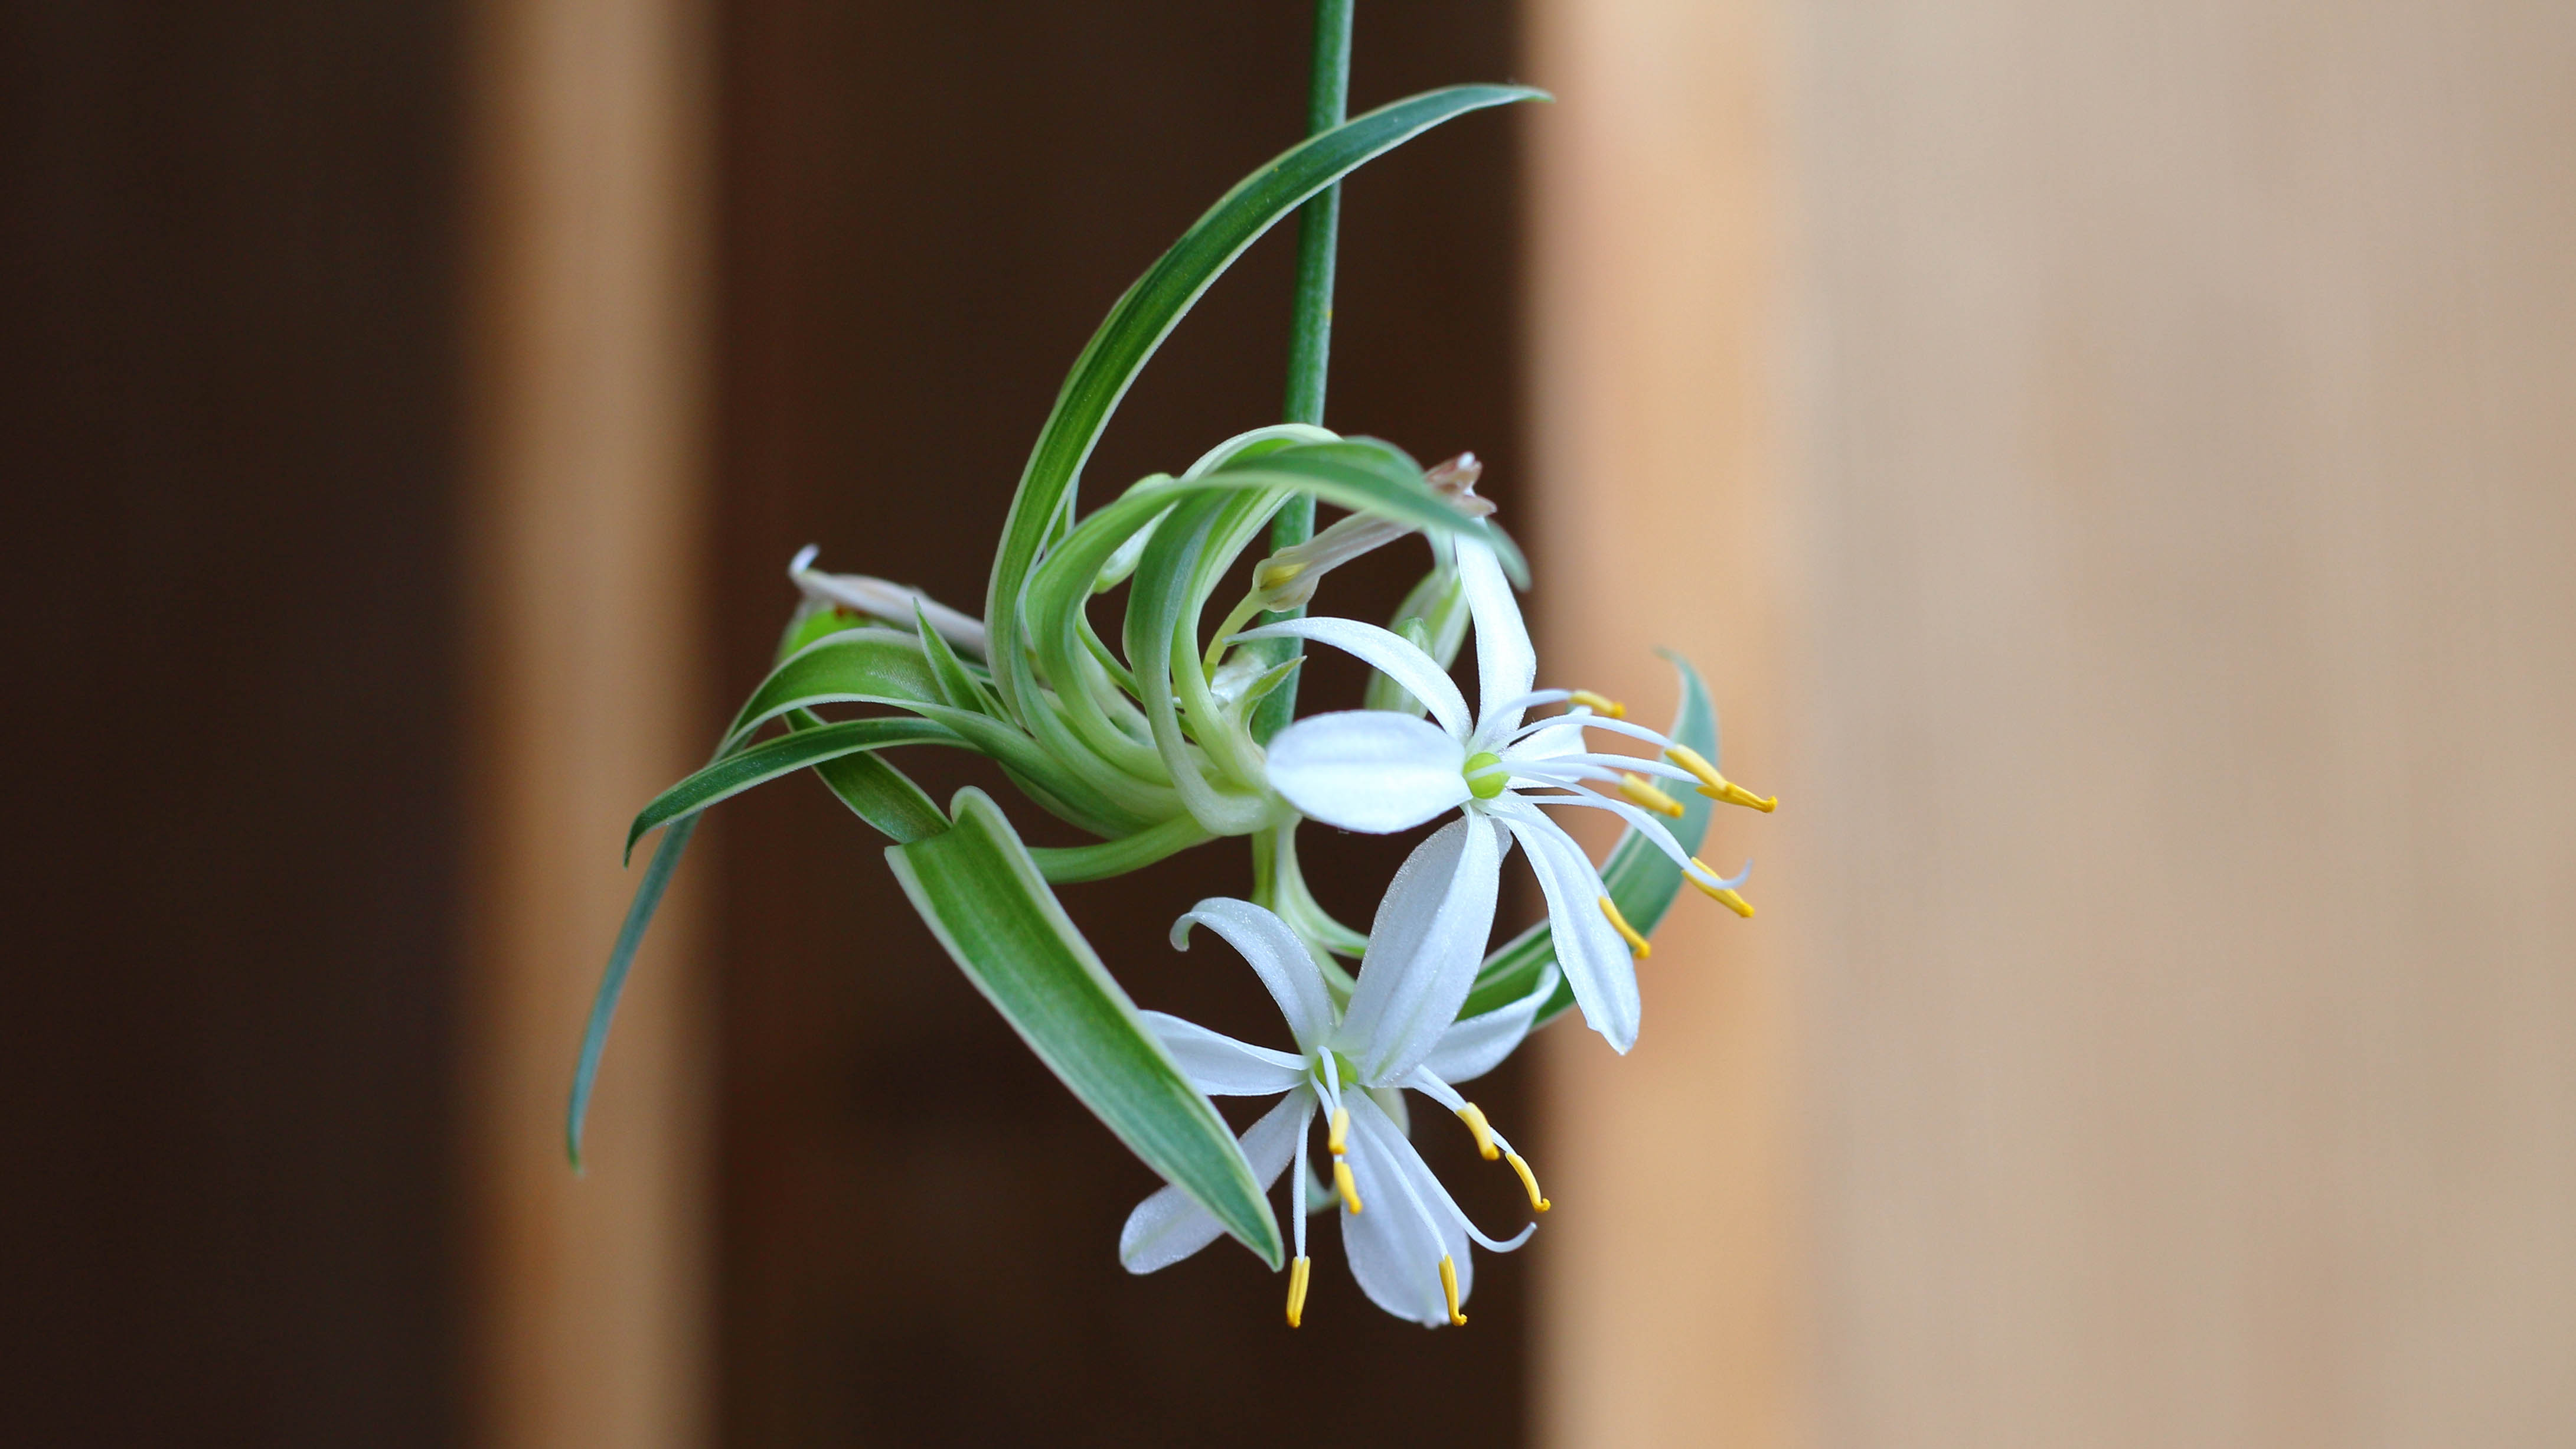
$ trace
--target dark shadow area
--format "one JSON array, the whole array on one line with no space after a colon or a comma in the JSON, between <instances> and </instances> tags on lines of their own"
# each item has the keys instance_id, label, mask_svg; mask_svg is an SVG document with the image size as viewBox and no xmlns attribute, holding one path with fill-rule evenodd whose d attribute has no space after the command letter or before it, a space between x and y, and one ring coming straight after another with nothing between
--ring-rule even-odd
<instances>
[{"instance_id":1,"label":"dark shadow area","mask_svg":"<svg viewBox=\"0 0 2576 1449\"><path fill-rule=\"evenodd\" d=\"M450 1025L456 943L455 11L444 5L285 4L19 4L0 10L0 411L10 532L0 600L7 649L11 843L0 875L8 1026L0 1067L9 1185L0 1195L0 1419L16 1444L391 1446L450 1443L455 1423Z\"/></svg>"}]
</instances>

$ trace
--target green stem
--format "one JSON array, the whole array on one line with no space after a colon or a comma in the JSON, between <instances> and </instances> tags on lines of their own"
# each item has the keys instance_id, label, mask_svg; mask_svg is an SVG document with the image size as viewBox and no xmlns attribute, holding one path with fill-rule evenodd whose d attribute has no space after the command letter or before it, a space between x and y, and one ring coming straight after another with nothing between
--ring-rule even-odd
<instances>
[{"instance_id":1,"label":"green stem","mask_svg":"<svg viewBox=\"0 0 2576 1449\"><path fill-rule=\"evenodd\" d=\"M1330 348L1340 192L1338 183L1321 191L1300 209L1299 245L1284 412L1286 422L1322 424ZM1307 124L1309 136L1340 126L1346 119L1354 0L1316 0ZM1264 743L1293 718L1297 683L1293 676L1259 704L1251 722L1254 740ZM1271 537L1273 550L1305 542L1313 533L1314 501L1300 494L1285 504L1274 520ZM1298 653L1300 641L1286 640L1270 663L1282 662ZM1265 622L1301 616L1303 608L1265 615Z\"/></svg>"}]
</instances>

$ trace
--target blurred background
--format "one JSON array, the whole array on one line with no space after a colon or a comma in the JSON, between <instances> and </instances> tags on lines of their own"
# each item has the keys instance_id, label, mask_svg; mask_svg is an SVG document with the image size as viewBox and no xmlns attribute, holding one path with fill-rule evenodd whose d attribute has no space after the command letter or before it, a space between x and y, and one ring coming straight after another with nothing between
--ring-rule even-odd
<instances>
[{"instance_id":1,"label":"blurred background","mask_svg":"<svg viewBox=\"0 0 2576 1449\"><path fill-rule=\"evenodd\" d=\"M1778 816L1721 819L1710 858L1756 857L1755 920L1678 908L1644 971L1646 1033L1629 1059L1560 1027L1480 1097L1531 1136L1557 1210L1528 1250L1483 1261L1471 1328L1428 1335L1368 1308L1327 1246L1304 1331L1278 1326L1277 1281L1225 1248L1144 1280L1117 1268L1116 1225L1153 1181L1022 1052L904 907L865 831L802 783L730 804L700 837L611 1044L585 1177L563 1166L559 1117L582 1012L631 885L614 852L632 810L691 765L771 654L798 546L972 607L1015 474L1064 370L1113 298L1217 194L1300 132L1308 5L827 5L806 0L277 3L0 9L0 426L17 535L4 571L20 823L9 858L2 1382L21 1443L326 1445L1293 1444L1328 1435L1544 1445L2566 1445L2576 1432L2576 402L2576 9L2546 3L1551 0L1360 7L1353 109L1456 79L1526 79L1558 103L1462 120L1370 167L1347 186L1329 423L1436 458L1471 448L1534 562L1547 672L1668 712L1667 645L1710 676L1733 774L1784 799ZM1146 374L1087 473L1093 497L1278 413L1292 243L1283 228L1219 284ZM1240 856L1221 848L1064 896L1142 1003L1252 1029L1258 997L1160 933L1189 899L1242 887ZM1327 902L1360 916L1401 843L1313 850ZM1412 558L1335 581L1337 611L1385 613Z\"/></svg>"}]
</instances>

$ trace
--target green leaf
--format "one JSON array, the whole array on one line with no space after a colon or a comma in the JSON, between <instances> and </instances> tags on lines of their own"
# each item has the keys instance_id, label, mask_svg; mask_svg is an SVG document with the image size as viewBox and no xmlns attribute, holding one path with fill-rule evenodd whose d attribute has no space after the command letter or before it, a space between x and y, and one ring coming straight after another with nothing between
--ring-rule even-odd
<instances>
[{"instance_id":1,"label":"green leaf","mask_svg":"<svg viewBox=\"0 0 2576 1449\"><path fill-rule=\"evenodd\" d=\"M1036 684L1019 643L1018 600L1043 548L1071 519L1077 479L1113 411L1148 359L1203 292L1252 242L1310 197L1350 171L1430 128L1471 111L1545 96L1527 87L1480 85L1445 88L1399 101L1307 139L1239 183L1209 210L1117 301L1072 368L1024 469L990 576L985 613L999 692L1016 709L1025 709Z\"/></svg>"},{"instance_id":2,"label":"green leaf","mask_svg":"<svg viewBox=\"0 0 2576 1449\"><path fill-rule=\"evenodd\" d=\"M868 626L834 632L805 645L777 665L746 702L725 734L728 749L763 725L792 710L833 703L871 703L904 707L945 703L936 677L917 635L885 627Z\"/></svg>"},{"instance_id":3,"label":"green leaf","mask_svg":"<svg viewBox=\"0 0 2576 1449\"><path fill-rule=\"evenodd\" d=\"M1684 884L1681 868L1632 828L1624 832L1602 868L1603 880L1622 915L1642 934L1651 936ZM1490 954L1458 1016L1462 1018L1499 1008L1533 991L1542 970L1555 959L1548 923L1543 920ZM1715 762L1719 753L1716 715L1702 680L1688 661L1667 649L1660 652L1679 672L1683 697L1668 736ZM1695 853L1704 839L1714 802L1692 791L1681 796L1686 812L1668 828L1686 852ZM1538 1025L1551 1020L1573 1004L1572 989L1562 982L1539 1016Z\"/></svg>"},{"instance_id":4,"label":"green leaf","mask_svg":"<svg viewBox=\"0 0 2576 1449\"><path fill-rule=\"evenodd\" d=\"M1379 440L1355 437L1334 443L1308 444L1283 448L1219 468L1208 475L1212 481L1237 476L1260 485L1294 487L1342 507L1373 512L1437 532L1480 536L1492 545L1507 574L1523 589L1530 583L1526 562L1515 544L1491 521L1468 518L1449 506L1425 483L1423 469L1401 450Z\"/></svg>"},{"instance_id":5,"label":"green leaf","mask_svg":"<svg viewBox=\"0 0 2576 1449\"><path fill-rule=\"evenodd\" d=\"M780 738L725 756L658 795L633 821L626 847L629 861L636 842L650 830L778 778L821 763L857 753L914 744L936 744L963 747L966 742L948 727L925 720L897 717L812 725Z\"/></svg>"},{"instance_id":6,"label":"green leaf","mask_svg":"<svg viewBox=\"0 0 2576 1449\"><path fill-rule=\"evenodd\" d=\"M944 702L953 707L988 714L997 712L988 693L973 676L946 639L931 626L926 612L916 604L916 635Z\"/></svg>"},{"instance_id":7,"label":"green leaf","mask_svg":"<svg viewBox=\"0 0 2576 1449\"><path fill-rule=\"evenodd\" d=\"M1249 759L1238 763L1232 789L1211 779L1200 764L1205 754L1185 737L1180 711L1183 702L1205 701L1207 691L1194 640L1193 577L1209 543L1241 495L1218 491L1200 494L1174 508L1159 528L1131 585L1123 641L1144 715L1182 803L1214 835L1242 834L1256 827L1269 807L1249 782L1260 779ZM1212 749L1225 746L1225 739L1202 731L1201 741Z\"/></svg>"},{"instance_id":8,"label":"green leaf","mask_svg":"<svg viewBox=\"0 0 2576 1449\"><path fill-rule=\"evenodd\" d=\"M587 1022L567 1111L567 1152L577 1173L583 1166L582 1148L587 1106L593 1092L614 1014L633 961L698 821L692 814L667 830L650 860L615 941Z\"/></svg>"},{"instance_id":9,"label":"green leaf","mask_svg":"<svg viewBox=\"0 0 2576 1449\"><path fill-rule=\"evenodd\" d=\"M1179 809L1169 788L1091 779L1051 754L1015 724L946 703L937 671L917 634L867 626L816 639L780 664L746 702L728 731L727 748L738 748L745 738L773 719L826 704L855 703L895 706L945 726L974 748L1038 787L1029 793L1052 813L1096 835L1116 838L1164 821ZM1115 784L1121 793L1113 796L1104 786Z\"/></svg>"},{"instance_id":10,"label":"green leaf","mask_svg":"<svg viewBox=\"0 0 2576 1449\"><path fill-rule=\"evenodd\" d=\"M948 825L947 816L910 777L875 753L869 751L817 762L813 767L818 778L859 818L895 841L907 843L944 830ZM792 731L823 727L823 721L809 712L799 711L786 716Z\"/></svg>"},{"instance_id":11,"label":"green leaf","mask_svg":"<svg viewBox=\"0 0 2576 1449\"><path fill-rule=\"evenodd\" d=\"M1185 814L1134 835L1089 846L1029 848L1029 853L1048 882L1073 883L1104 879L1131 872L1214 837Z\"/></svg>"},{"instance_id":12,"label":"green leaf","mask_svg":"<svg viewBox=\"0 0 2576 1449\"><path fill-rule=\"evenodd\" d=\"M950 831L887 850L888 862L919 913L961 969L1059 1079L1148 1166L1208 1208L1226 1229L1275 1269L1282 1263L1281 1237L1273 1212L1223 1119L1187 1078L1062 909L1000 809L982 792L969 787L954 798Z\"/></svg>"}]
</instances>

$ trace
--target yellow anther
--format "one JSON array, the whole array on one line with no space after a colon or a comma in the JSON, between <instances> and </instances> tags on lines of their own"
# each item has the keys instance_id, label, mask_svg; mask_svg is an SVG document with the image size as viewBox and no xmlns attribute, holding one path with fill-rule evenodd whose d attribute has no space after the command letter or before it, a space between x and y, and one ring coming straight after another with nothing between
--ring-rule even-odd
<instances>
[{"instance_id":1,"label":"yellow anther","mask_svg":"<svg viewBox=\"0 0 2576 1449\"><path fill-rule=\"evenodd\" d=\"M1333 1165L1335 1187L1349 1213L1358 1215L1363 1211L1349 1163L1342 1159L1336 1159Z\"/></svg>"},{"instance_id":2,"label":"yellow anther","mask_svg":"<svg viewBox=\"0 0 2576 1449\"><path fill-rule=\"evenodd\" d=\"M1254 582L1257 589L1265 592L1278 589L1292 582L1305 572L1306 565L1298 560L1266 564L1258 573Z\"/></svg>"},{"instance_id":3,"label":"yellow anther","mask_svg":"<svg viewBox=\"0 0 2576 1449\"><path fill-rule=\"evenodd\" d=\"M1598 898L1599 907L1612 926L1625 941L1636 959L1646 959L1651 953L1651 943L1627 922L1612 899L1606 895Z\"/></svg>"},{"instance_id":4,"label":"yellow anther","mask_svg":"<svg viewBox=\"0 0 2576 1449\"><path fill-rule=\"evenodd\" d=\"M1776 810L1778 801L1776 796L1759 796L1731 781L1721 780L1715 788L1701 786L1700 793L1723 802L1741 806L1766 813Z\"/></svg>"},{"instance_id":5,"label":"yellow anther","mask_svg":"<svg viewBox=\"0 0 2576 1449\"><path fill-rule=\"evenodd\" d=\"M1613 720L1625 719L1625 704L1589 690L1575 690L1570 693L1569 703L1590 708L1597 714Z\"/></svg>"},{"instance_id":6,"label":"yellow anther","mask_svg":"<svg viewBox=\"0 0 2576 1449\"><path fill-rule=\"evenodd\" d=\"M1286 1323L1292 1330L1301 1326L1302 1312L1309 1287L1311 1264L1310 1258L1302 1256L1293 1259L1290 1269L1286 1313Z\"/></svg>"},{"instance_id":7,"label":"yellow anther","mask_svg":"<svg viewBox=\"0 0 2576 1449\"><path fill-rule=\"evenodd\" d=\"M1685 807L1641 775L1630 772L1623 774L1620 784L1620 794L1632 804L1671 818L1681 818L1685 812Z\"/></svg>"},{"instance_id":8,"label":"yellow anther","mask_svg":"<svg viewBox=\"0 0 2576 1449\"><path fill-rule=\"evenodd\" d=\"M1777 798L1758 796L1722 776L1712 764L1694 750L1682 745L1671 745L1665 751L1666 757L1701 780L1698 792L1711 798L1768 813L1776 810Z\"/></svg>"},{"instance_id":9,"label":"yellow anther","mask_svg":"<svg viewBox=\"0 0 2576 1449\"><path fill-rule=\"evenodd\" d=\"M1500 1155L1485 1114L1473 1102L1468 1102L1456 1112L1470 1130L1481 1156L1486 1160L1494 1160Z\"/></svg>"},{"instance_id":10,"label":"yellow anther","mask_svg":"<svg viewBox=\"0 0 2576 1449\"><path fill-rule=\"evenodd\" d=\"M1552 1204L1541 1192L1532 1171L1524 1160L1516 1153L1506 1153L1506 1160L1521 1180L1536 1212L1544 1213L1550 1210Z\"/></svg>"},{"instance_id":11,"label":"yellow anther","mask_svg":"<svg viewBox=\"0 0 2576 1449\"><path fill-rule=\"evenodd\" d=\"M1456 1269L1452 1257L1444 1254L1439 1263L1439 1270L1450 1320L1453 1325L1462 1326L1468 1322L1466 1316L1460 1311Z\"/></svg>"},{"instance_id":12,"label":"yellow anther","mask_svg":"<svg viewBox=\"0 0 2576 1449\"><path fill-rule=\"evenodd\" d=\"M1328 1139L1327 1145L1330 1153L1336 1157L1344 1155L1347 1149L1347 1137L1350 1118L1346 1107L1336 1107L1329 1120Z\"/></svg>"},{"instance_id":13,"label":"yellow anther","mask_svg":"<svg viewBox=\"0 0 2576 1449\"><path fill-rule=\"evenodd\" d=\"M1742 917L1750 919L1755 913L1755 908L1734 889L1708 885L1696 875L1686 872L1686 877L1694 887ZM1714 876L1716 872L1694 856L1691 865Z\"/></svg>"}]
</instances>

